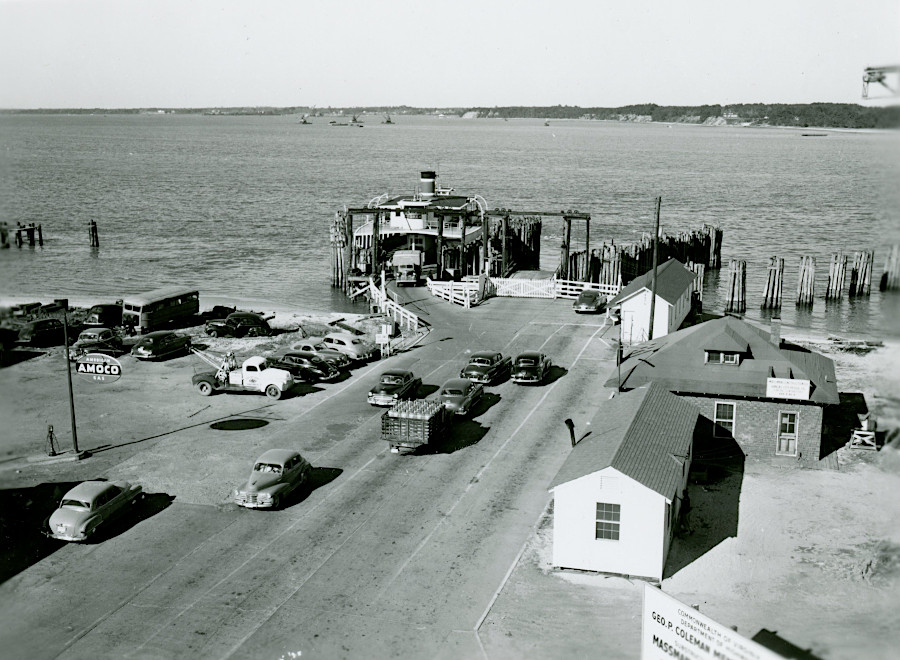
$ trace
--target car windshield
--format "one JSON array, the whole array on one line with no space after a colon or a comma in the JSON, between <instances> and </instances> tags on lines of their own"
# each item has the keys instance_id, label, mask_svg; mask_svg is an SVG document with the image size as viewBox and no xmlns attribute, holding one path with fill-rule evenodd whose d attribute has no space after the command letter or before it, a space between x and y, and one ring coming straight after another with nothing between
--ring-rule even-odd
<instances>
[{"instance_id":1,"label":"car windshield","mask_svg":"<svg viewBox=\"0 0 900 660\"><path fill-rule=\"evenodd\" d=\"M91 508L89 503L80 500L72 499L62 499L60 507L70 507L87 509Z\"/></svg>"},{"instance_id":2,"label":"car windshield","mask_svg":"<svg viewBox=\"0 0 900 660\"><path fill-rule=\"evenodd\" d=\"M518 366L523 367L531 367L536 365L536 361L531 358L520 358L517 362Z\"/></svg>"},{"instance_id":3,"label":"car windshield","mask_svg":"<svg viewBox=\"0 0 900 660\"><path fill-rule=\"evenodd\" d=\"M473 358L470 360L470 364L480 366L490 366L492 361L488 358Z\"/></svg>"},{"instance_id":4,"label":"car windshield","mask_svg":"<svg viewBox=\"0 0 900 660\"><path fill-rule=\"evenodd\" d=\"M464 392L460 389L452 388L447 388L443 390L442 394L448 396L462 396Z\"/></svg>"},{"instance_id":5,"label":"car windshield","mask_svg":"<svg viewBox=\"0 0 900 660\"><path fill-rule=\"evenodd\" d=\"M144 337L139 343L139 345L146 346L151 346L156 343L156 339L148 336L149 337Z\"/></svg>"},{"instance_id":6,"label":"car windshield","mask_svg":"<svg viewBox=\"0 0 900 660\"><path fill-rule=\"evenodd\" d=\"M403 380L402 376L390 374L386 374L381 377L381 384L393 385L402 384Z\"/></svg>"},{"instance_id":7,"label":"car windshield","mask_svg":"<svg viewBox=\"0 0 900 660\"><path fill-rule=\"evenodd\" d=\"M591 302L597 299L599 294L595 291L584 291L579 295L579 300L583 302Z\"/></svg>"},{"instance_id":8,"label":"car windshield","mask_svg":"<svg viewBox=\"0 0 900 660\"><path fill-rule=\"evenodd\" d=\"M98 338L99 334L93 331L87 331L82 333L79 337L80 340L93 340Z\"/></svg>"},{"instance_id":9,"label":"car windshield","mask_svg":"<svg viewBox=\"0 0 900 660\"><path fill-rule=\"evenodd\" d=\"M280 474L282 471L282 466L277 464L257 463L254 467L254 471L258 472L269 473L273 473Z\"/></svg>"}]
</instances>

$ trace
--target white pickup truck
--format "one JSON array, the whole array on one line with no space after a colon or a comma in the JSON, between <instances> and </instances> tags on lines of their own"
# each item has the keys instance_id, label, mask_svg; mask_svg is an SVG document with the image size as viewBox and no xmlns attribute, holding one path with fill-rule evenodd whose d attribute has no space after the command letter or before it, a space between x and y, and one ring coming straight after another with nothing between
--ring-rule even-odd
<instances>
[{"instance_id":1,"label":"white pickup truck","mask_svg":"<svg viewBox=\"0 0 900 660\"><path fill-rule=\"evenodd\" d=\"M293 387L293 376L286 370L268 367L265 357L254 356L245 360L240 369L232 368L225 364L217 372L209 371L196 374L192 377L192 383L201 395L208 396L217 391L251 391L263 393L273 399L280 399L283 393Z\"/></svg>"}]
</instances>

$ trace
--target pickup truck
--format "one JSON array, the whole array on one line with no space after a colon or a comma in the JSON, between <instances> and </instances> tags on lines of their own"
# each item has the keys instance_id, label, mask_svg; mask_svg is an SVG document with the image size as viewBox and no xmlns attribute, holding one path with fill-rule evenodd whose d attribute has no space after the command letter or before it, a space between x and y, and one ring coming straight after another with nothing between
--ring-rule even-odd
<instances>
[{"instance_id":1,"label":"pickup truck","mask_svg":"<svg viewBox=\"0 0 900 660\"><path fill-rule=\"evenodd\" d=\"M453 417L453 413L446 409L441 400L401 400L382 415L382 439L388 442L392 453L412 451L423 445L433 443L440 439Z\"/></svg>"},{"instance_id":2,"label":"pickup truck","mask_svg":"<svg viewBox=\"0 0 900 660\"><path fill-rule=\"evenodd\" d=\"M290 372L280 369L268 367L265 357L253 356L244 361L240 369L234 369L222 368L215 372L211 371L195 374L192 378L192 383L201 395L208 396L217 391L236 392L250 391L264 393L272 399L280 399L284 392L290 389L293 385L293 378Z\"/></svg>"},{"instance_id":3,"label":"pickup truck","mask_svg":"<svg viewBox=\"0 0 900 660\"><path fill-rule=\"evenodd\" d=\"M460 377L469 379L477 383L489 384L509 374L512 366L511 359L497 352L482 351L473 353L467 364L460 372Z\"/></svg>"}]
</instances>

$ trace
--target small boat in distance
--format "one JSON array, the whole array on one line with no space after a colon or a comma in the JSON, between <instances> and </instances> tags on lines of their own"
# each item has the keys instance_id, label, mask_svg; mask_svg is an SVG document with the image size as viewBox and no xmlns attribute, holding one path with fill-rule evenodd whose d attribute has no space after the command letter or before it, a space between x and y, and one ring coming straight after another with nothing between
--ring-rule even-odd
<instances>
[{"instance_id":1,"label":"small boat in distance","mask_svg":"<svg viewBox=\"0 0 900 660\"><path fill-rule=\"evenodd\" d=\"M385 114L385 118L382 123L385 124L393 124L393 123L389 114Z\"/></svg>"}]
</instances>

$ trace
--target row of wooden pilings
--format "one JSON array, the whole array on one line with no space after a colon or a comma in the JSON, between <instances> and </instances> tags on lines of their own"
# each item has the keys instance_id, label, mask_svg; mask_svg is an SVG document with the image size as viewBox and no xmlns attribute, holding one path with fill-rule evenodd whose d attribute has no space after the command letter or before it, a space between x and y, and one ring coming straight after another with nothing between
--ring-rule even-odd
<instances>
[{"instance_id":1,"label":"row of wooden pilings","mask_svg":"<svg viewBox=\"0 0 900 660\"><path fill-rule=\"evenodd\" d=\"M564 279L575 279L615 286L624 286L636 277L650 270L653 266L653 233L643 235L641 240L633 244L621 245L603 243L600 248L592 249L589 256L584 250L566 255L564 250L563 257L568 256L568 268L560 268L560 277ZM693 264L703 265L704 270L721 268L721 252L723 232L719 227L704 224L702 228L670 235L664 233L660 235L658 246L658 263L663 263L669 259L674 258L689 266Z\"/></svg>"},{"instance_id":2,"label":"row of wooden pilings","mask_svg":"<svg viewBox=\"0 0 900 660\"><path fill-rule=\"evenodd\" d=\"M870 295L874 262L874 251L855 251L849 275L849 285L846 289L849 297L865 297ZM742 313L746 311L746 262L742 260L731 260L729 267L729 278L726 290L725 311ZM781 309L784 275L784 258L770 257L761 307L765 309ZM795 303L798 307L812 307L815 298L816 258L811 256L801 256L799 265ZM849 257L842 252L831 254L825 297L829 301L840 300L843 296L847 279L847 268L850 263ZM888 255L880 285L881 290L900 290L900 246L893 246Z\"/></svg>"},{"instance_id":3,"label":"row of wooden pilings","mask_svg":"<svg viewBox=\"0 0 900 660\"><path fill-rule=\"evenodd\" d=\"M43 247L43 238L42 225L34 223L22 224L18 222L16 228L10 228L6 222L0 222L0 249L5 249L10 247L10 236L11 234L17 247L22 247L26 242L30 247L39 246ZM99 237L96 220L90 220L88 224L90 247L99 247Z\"/></svg>"}]
</instances>

